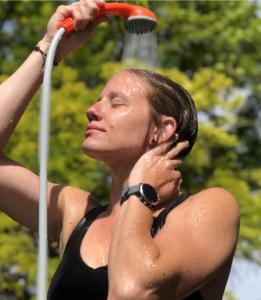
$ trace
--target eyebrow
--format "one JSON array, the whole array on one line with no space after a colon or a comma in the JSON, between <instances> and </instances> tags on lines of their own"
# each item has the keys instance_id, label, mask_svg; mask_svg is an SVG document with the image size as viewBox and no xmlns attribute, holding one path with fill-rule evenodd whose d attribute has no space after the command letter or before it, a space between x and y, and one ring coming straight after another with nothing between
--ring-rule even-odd
<instances>
[{"instance_id":1,"label":"eyebrow","mask_svg":"<svg viewBox=\"0 0 261 300\"><path fill-rule=\"evenodd\" d=\"M118 97L122 98L124 101L128 101L128 99L125 94L119 91L112 91L114 92L110 92L109 95L109 99L114 99L112 98Z\"/></svg>"},{"instance_id":2,"label":"eyebrow","mask_svg":"<svg viewBox=\"0 0 261 300\"><path fill-rule=\"evenodd\" d=\"M113 91L108 94L108 98L110 101L114 98L119 97L122 99L123 99L124 102L129 102L129 101L125 94L119 91ZM103 95L101 95L97 98L96 102L99 102L103 97Z\"/></svg>"}]
</instances>

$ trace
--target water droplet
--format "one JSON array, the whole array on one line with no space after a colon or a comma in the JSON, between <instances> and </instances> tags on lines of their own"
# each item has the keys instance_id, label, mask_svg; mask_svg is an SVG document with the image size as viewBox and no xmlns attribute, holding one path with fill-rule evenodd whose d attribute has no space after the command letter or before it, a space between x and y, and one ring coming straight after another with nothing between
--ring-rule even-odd
<instances>
[{"instance_id":1,"label":"water droplet","mask_svg":"<svg viewBox=\"0 0 261 300\"><path fill-rule=\"evenodd\" d=\"M159 65L158 48L157 37L155 32L149 32L149 33L138 35L140 34L136 34L126 33L125 36L124 45L122 59L126 67L139 67L143 65L150 67L158 67Z\"/></svg>"}]
</instances>

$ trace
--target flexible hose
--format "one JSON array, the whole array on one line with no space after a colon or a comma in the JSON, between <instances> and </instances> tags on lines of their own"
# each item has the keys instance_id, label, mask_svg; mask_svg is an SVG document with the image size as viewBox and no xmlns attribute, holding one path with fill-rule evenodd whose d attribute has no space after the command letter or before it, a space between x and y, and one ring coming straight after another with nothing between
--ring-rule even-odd
<instances>
[{"instance_id":1,"label":"flexible hose","mask_svg":"<svg viewBox=\"0 0 261 300\"><path fill-rule=\"evenodd\" d=\"M60 28L54 37L49 48L45 64L40 107L40 123L39 146L40 179L39 202L39 223L38 227L39 233L38 256L37 290L37 300L46 300L47 294L48 272L47 229L47 200L48 196L47 191L47 172L49 148L49 134L50 112L51 77L55 53L59 42L65 31L69 32L73 31L73 18L67 18L62 23ZM156 17L152 12L143 8L127 4L109 3L105 5L103 13L105 14L105 9L107 15L121 15L127 17L127 11L129 17L130 10L133 10L134 17L138 16L147 19L150 15L155 23ZM135 23L131 27L140 26L140 23ZM146 22L145 27L149 25ZM142 32L146 32L143 29Z\"/></svg>"},{"instance_id":2,"label":"flexible hose","mask_svg":"<svg viewBox=\"0 0 261 300\"><path fill-rule=\"evenodd\" d=\"M37 290L37 300L46 300L47 295L48 273L47 228L47 200L48 196L47 191L47 171L49 148L49 134L50 112L50 103L51 81L51 76L56 49L61 38L65 31L65 28L60 28L53 39L49 48L45 64L41 97L40 112L39 156L40 170L39 212L39 233L38 256Z\"/></svg>"}]
</instances>

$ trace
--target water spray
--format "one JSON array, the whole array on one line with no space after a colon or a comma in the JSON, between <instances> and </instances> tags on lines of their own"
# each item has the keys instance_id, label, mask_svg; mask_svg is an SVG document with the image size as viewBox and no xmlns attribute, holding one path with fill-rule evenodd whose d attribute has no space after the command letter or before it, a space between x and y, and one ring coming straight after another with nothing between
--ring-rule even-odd
<instances>
[{"instance_id":1,"label":"water spray","mask_svg":"<svg viewBox=\"0 0 261 300\"><path fill-rule=\"evenodd\" d=\"M66 18L61 24L59 29L52 41L48 51L45 65L40 108L40 122L39 145L40 182L39 213L39 233L37 287L37 300L46 300L47 290L48 256L47 245L47 182L47 172L49 148L50 106L51 82L51 77L55 53L60 40L65 32L71 33L70 32L74 31L74 18ZM125 28L127 32L132 33L141 34L149 32L155 29L157 23L157 19L155 14L146 8L125 3L107 3L97 11L97 17L102 16L120 16L125 22Z\"/></svg>"}]
</instances>

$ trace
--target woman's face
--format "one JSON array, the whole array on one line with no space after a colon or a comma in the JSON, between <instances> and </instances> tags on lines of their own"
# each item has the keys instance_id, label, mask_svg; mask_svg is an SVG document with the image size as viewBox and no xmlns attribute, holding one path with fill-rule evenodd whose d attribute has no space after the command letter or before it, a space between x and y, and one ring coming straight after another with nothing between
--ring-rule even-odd
<instances>
[{"instance_id":1,"label":"woman's face","mask_svg":"<svg viewBox=\"0 0 261 300\"><path fill-rule=\"evenodd\" d=\"M108 82L104 88L97 102L87 109L87 116L90 121L85 132L85 139L83 145L83 149L86 154L94 158L103 160L109 162L114 160L118 160L138 157L145 152L148 147L149 139L153 124L152 119L152 110L146 96L146 92L151 87L137 75L127 71L123 71L113 76Z\"/></svg>"}]
</instances>

